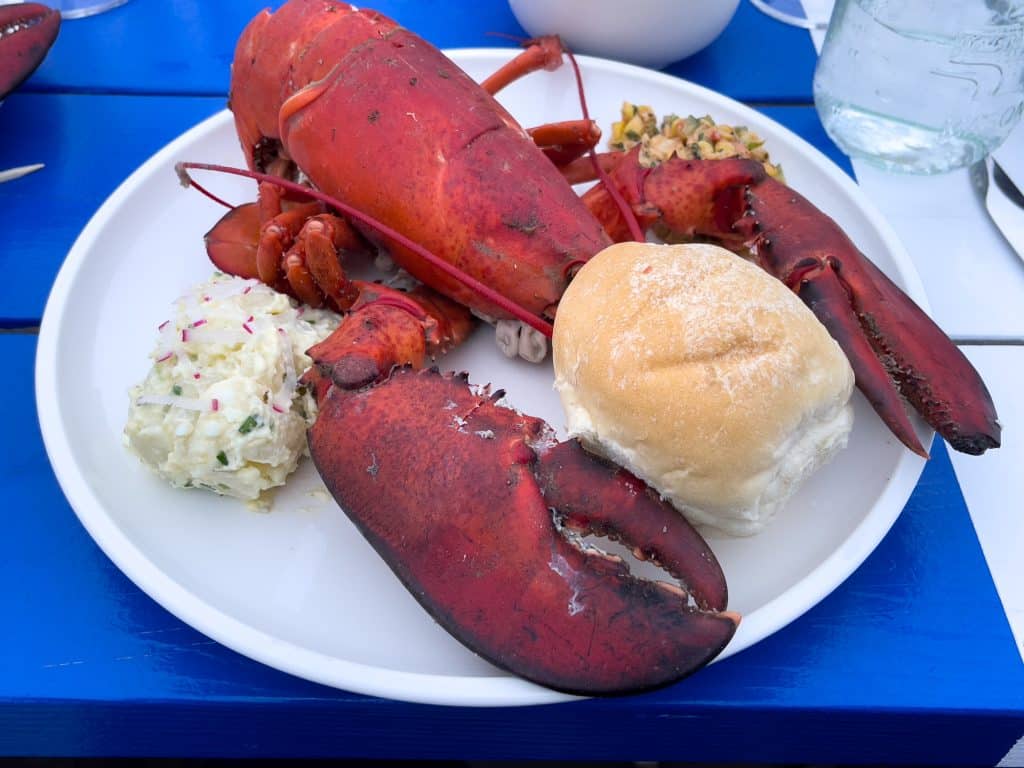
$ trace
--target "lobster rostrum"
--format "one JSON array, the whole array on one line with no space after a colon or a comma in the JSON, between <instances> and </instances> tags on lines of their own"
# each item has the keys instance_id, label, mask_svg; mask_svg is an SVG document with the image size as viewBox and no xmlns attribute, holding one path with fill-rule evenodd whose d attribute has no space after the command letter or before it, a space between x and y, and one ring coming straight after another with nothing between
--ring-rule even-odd
<instances>
[{"instance_id":1,"label":"lobster rostrum","mask_svg":"<svg viewBox=\"0 0 1024 768\"><path fill-rule=\"evenodd\" d=\"M880 302L857 281L826 281L804 288L820 272L875 275L852 245L813 269L814 241L835 224L788 189L783 200L748 166L738 173L723 161L692 162L676 183L656 187L628 154L583 160L601 133L588 119L524 130L492 97L505 84L529 71L559 67L563 53L556 37L533 42L511 63L479 86L432 46L379 14L330 0L291 0L275 13L263 12L246 27L235 54L230 103L248 165L261 179L258 204L232 210L207 236L209 255L221 269L258 278L315 305L327 303L348 313L333 338L309 351L316 365L307 378L322 406L309 440L314 462L337 501L420 602L461 641L498 665L553 688L584 693L620 692L665 684L692 671L718 654L733 634L739 617L727 611L725 581L711 551L679 516L625 470L593 457L572 442L558 445L543 422L501 406L500 394L473 390L465 379L422 368L473 325L465 308L488 319L515 318L548 335L560 296L577 268L624 232L665 221L678 232L710 235L761 254L761 264L799 290L852 357L870 355L876 366L854 363L860 386L893 387L875 352L888 364L886 345L859 329L879 328L879 340L900 332L891 316L914 328L927 318L893 285ZM998 446L998 426L985 386L945 336L935 355L947 363L924 383L913 355L893 357L901 385L928 393L912 401L963 450ZM406 295L349 280L337 254L380 246L426 287ZM620 560L580 545L579 536L589 532L621 539L640 557L653 560L684 582L684 587L635 579ZM611 171L583 200L571 190L584 161L587 178ZM923 454L904 413L903 422L888 416L904 443ZM852 312L866 318L855 325L828 320ZM302 181L309 193L272 180L270 176ZM431 288L451 299L439 311Z\"/></svg>"}]
</instances>

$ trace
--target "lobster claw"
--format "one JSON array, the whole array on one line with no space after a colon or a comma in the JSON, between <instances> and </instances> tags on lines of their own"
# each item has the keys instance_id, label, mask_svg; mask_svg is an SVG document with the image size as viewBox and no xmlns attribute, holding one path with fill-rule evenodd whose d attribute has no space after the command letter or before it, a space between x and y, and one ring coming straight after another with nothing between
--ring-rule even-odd
<instances>
[{"instance_id":1,"label":"lobster claw","mask_svg":"<svg viewBox=\"0 0 1024 768\"><path fill-rule=\"evenodd\" d=\"M36 3L24 3L0 7L0 98L4 97L27 79L43 60L56 38L59 31L61 17L58 11Z\"/></svg>"},{"instance_id":2,"label":"lobster claw","mask_svg":"<svg viewBox=\"0 0 1024 768\"><path fill-rule=\"evenodd\" d=\"M358 390L318 387L322 408L308 438L314 463L336 500L416 599L458 640L496 665L545 686L572 693L611 694L650 688L673 682L705 664L722 650L733 635L740 617L725 610L726 584L714 555L696 532L640 481L618 467L585 453L575 442L557 444L549 427L541 420L496 404L502 393L473 392L464 376L398 367L380 383ZM572 542L588 531L616 538L685 581L687 588L635 578L622 560Z\"/></svg>"},{"instance_id":3,"label":"lobster claw","mask_svg":"<svg viewBox=\"0 0 1024 768\"><path fill-rule=\"evenodd\" d=\"M652 168L640 166L638 146L618 158L609 175L642 224L670 238L709 237L754 261L797 293L842 347L855 373L857 385L895 436L916 454L927 455L906 412L903 398L956 450L975 455L1000 445L1000 427L993 402L979 374L964 355L924 311L863 255L835 222L796 191L768 176L761 164L748 159L685 160L674 156ZM630 237L622 217L603 184L586 192L584 200L616 241Z\"/></svg>"},{"instance_id":4,"label":"lobster claw","mask_svg":"<svg viewBox=\"0 0 1024 768\"><path fill-rule=\"evenodd\" d=\"M748 214L740 223L758 221L757 253L760 263L799 294L845 351L854 369L858 386L886 424L907 447L927 457L908 418L900 394L955 450L976 455L1000 445L1000 428L993 402L979 374L938 325L856 248L838 225L796 192L771 178L764 178L746 192Z\"/></svg>"}]
</instances>

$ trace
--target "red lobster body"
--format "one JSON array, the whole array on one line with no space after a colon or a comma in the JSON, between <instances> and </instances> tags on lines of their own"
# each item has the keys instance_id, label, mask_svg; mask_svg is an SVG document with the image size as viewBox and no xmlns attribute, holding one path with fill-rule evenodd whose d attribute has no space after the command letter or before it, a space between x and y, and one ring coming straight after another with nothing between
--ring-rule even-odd
<instances>
[{"instance_id":1,"label":"red lobster body","mask_svg":"<svg viewBox=\"0 0 1024 768\"><path fill-rule=\"evenodd\" d=\"M581 693L615 693L663 685L690 673L717 655L732 637L740 617L726 611L726 581L710 548L677 512L624 470L588 454L574 442L555 445L544 422L517 413L470 389L465 378L411 371L465 336L471 326L465 307L499 318L509 314L396 239L356 223L367 239L382 242L401 267L457 304L421 288L407 294L355 282L325 295L356 295L335 335L308 351L316 366L305 379L315 388L322 409L309 437L311 455L332 495L414 596L459 640L497 665L552 688ZM533 140L498 103L436 49L384 17L329 0L292 0L274 14L262 13L247 27L237 47L230 102L250 169L295 176L295 167L318 189L390 227L536 316L552 316L574 268L612 241ZM264 222L257 250L252 248L253 208L233 211L207 240L214 260L251 273L267 238ZM571 543L551 515L555 508L565 529L619 538L642 558L661 563L683 586L635 579L621 560ZM297 209L280 212L281 195L261 184L260 217L276 225Z\"/></svg>"},{"instance_id":2,"label":"red lobster body","mask_svg":"<svg viewBox=\"0 0 1024 768\"><path fill-rule=\"evenodd\" d=\"M319 189L346 202L394 228L536 315L552 316L574 268L612 241L528 135L497 101L431 45L377 13L365 13L331 0L294 0L272 16L261 14L248 26L238 45L231 100L243 146L251 167L267 166L268 137L279 139L283 151ZM392 241L386 245L398 263L422 282L489 317L505 317L505 313Z\"/></svg>"}]
</instances>

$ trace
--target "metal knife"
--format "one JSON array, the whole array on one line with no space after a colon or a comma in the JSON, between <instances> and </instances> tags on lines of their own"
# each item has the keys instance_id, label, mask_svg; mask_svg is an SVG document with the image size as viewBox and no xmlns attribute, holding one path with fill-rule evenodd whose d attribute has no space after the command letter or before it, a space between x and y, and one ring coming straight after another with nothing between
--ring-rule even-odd
<instances>
[{"instance_id":1,"label":"metal knife","mask_svg":"<svg viewBox=\"0 0 1024 768\"><path fill-rule=\"evenodd\" d=\"M983 199L988 213L1016 254L1024 261L1024 194L1017 188L999 165L991 156L987 157L971 166L970 171L971 180Z\"/></svg>"}]
</instances>

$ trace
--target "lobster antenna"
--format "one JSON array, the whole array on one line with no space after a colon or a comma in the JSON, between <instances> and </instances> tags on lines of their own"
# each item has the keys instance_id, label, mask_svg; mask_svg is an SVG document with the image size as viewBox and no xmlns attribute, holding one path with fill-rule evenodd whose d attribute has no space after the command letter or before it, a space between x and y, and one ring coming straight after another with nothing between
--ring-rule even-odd
<instances>
[{"instance_id":1,"label":"lobster antenna","mask_svg":"<svg viewBox=\"0 0 1024 768\"><path fill-rule=\"evenodd\" d=\"M175 170L184 186L197 185L188 173L188 169L205 170L245 177L261 182L269 182L289 191L300 193L326 203L351 218L361 222L374 229L384 236L415 253L433 266L477 293L481 297L550 338L553 333L552 325L466 273L457 267L441 259L419 244L371 216L318 190L267 174L249 170L214 164L195 162L180 162L175 165Z\"/></svg>"},{"instance_id":2,"label":"lobster antenna","mask_svg":"<svg viewBox=\"0 0 1024 768\"><path fill-rule=\"evenodd\" d=\"M180 182L185 188L193 187L205 196L215 202L229 209L233 210L236 206L232 205L208 190L202 185L176 167L176 172L178 173Z\"/></svg>"},{"instance_id":3,"label":"lobster antenna","mask_svg":"<svg viewBox=\"0 0 1024 768\"><path fill-rule=\"evenodd\" d=\"M509 33L494 31L489 31L485 32L486 36L496 37L512 41L523 47L527 46L533 41L529 38L522 36L513 35Z\"/></svg>"},{"instance_id":4,"label":"lobster antenna","mask_svg":"<svg viewBox=\"0 0 1024 768\"><path fill-rule=\"evenodd\" d=\"M631 208L611 181L599 162L595 149L591 147L587 152L597 177L611 196L625 219L633 239L638 242L644 242L646 238ZM581 107L584 119L590 121L581 74L578 64L571 50L566 47L565 51L574 70Z\"/></svg>"}]
</instances>

